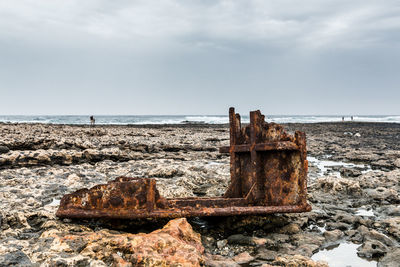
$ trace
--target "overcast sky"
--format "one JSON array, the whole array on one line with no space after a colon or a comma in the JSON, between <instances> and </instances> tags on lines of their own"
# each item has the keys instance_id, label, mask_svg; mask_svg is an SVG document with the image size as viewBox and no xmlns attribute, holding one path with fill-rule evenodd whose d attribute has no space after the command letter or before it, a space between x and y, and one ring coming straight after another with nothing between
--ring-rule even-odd
<instances>
[{"instance_id":1,"label":"overcast sky","mask_svg":"<svg viewBox=\"0 0 400 267\"><path fill-rule=\"evenodd\" d=\"M400 114L400 1L344 1L314 0L290 1L281 0L269 1L164 0L159 1L61 0L3 0L0 4L0 114L226 114L229 106L235 106L242 114L258 108L265 114Z\"/></svg>"}]
</instances>

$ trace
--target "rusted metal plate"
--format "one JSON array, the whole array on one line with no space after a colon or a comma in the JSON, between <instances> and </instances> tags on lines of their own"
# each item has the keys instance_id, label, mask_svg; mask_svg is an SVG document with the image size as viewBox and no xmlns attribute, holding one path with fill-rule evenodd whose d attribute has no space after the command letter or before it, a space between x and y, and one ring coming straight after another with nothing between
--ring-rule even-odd
<instances>
[{"instance_id":1,"label":"rusted metal plate","mask_svg":"<svg viewBox=\"0 0 400 267\"><path fill-rule=\"evenodd\" d=\"M223 197L203 198L182 198L168 199L160 196L154 179L120 177L107 184L98 185L90 189L82 189L63 197L56 215L60 217L79 218L116 218L123 219L146 218L168 218L198 216L221 216L300 212L310 211L311 207L307 202L307 179L308 163L306 159L306 138L304 133L297 131L294 136L287 134L281 125L265 122L264 117L259 111L250 112L250 124L242 128L239 114L235 114L234 109L230 108L229 112L230 124L230 146L220 148L220 153L230 153L230 166L231 182Z\"/></svg>"}]
</instances>

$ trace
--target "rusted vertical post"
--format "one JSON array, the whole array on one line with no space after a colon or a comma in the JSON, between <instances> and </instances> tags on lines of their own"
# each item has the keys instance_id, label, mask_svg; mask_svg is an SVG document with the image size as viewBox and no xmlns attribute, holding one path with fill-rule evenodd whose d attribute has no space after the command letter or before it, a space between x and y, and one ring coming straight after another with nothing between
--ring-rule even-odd
<instances>
[{"instance_id":1,"label":"rusted vertical post","mask_svg":"<svg viewBox=\"0 0 400 267\"><path fill-rule=\"evenodd\" d=\"M147 211L152 212L155 206L155 199L156 185L156 181L153 179L149 179L148 182L148 188L146 198Z\"/></svg>"},{"instance_id":2,"label":"rusted vertical post","mask_svg":"<svg viewBox=\"0 0 400 267\"><path fill-rule=\"evenodd\" d=\"M251 162L250 171L251 169L250 176L250 180L245 182L249 183L247 184L249 192L248 195L248 201L255 201L259 196L259 192L258 188L260 184L258 180L260 175L259 172L260 167L258 163L258 157L257 152L255 148L260 131L260 120L261 114L259 110L250 113L250 158L251 156L250 164ZM253 192L253 188L258 189Z\"/></svg>"},{"instance_id":3,"label":"rusted vertical post","mask_svg":"<svg viewBox=\"0 0 400 267\"><path fill-rule=\"evenodd\" d=\"M237 155L234 149L240 135L240 130L241 126L240 115L235 113L235 110L232 106L229 110L230 134L230 147L229 151L230 155L230 168L231 182L228 189L224 195L224 197L241 197L241 191L240 168L240 163Z\"/></svg>"},{"instance_id":4,"label":"rusted vertical post","mask_svg":"<svg viewBox=\"0 0 400 267\"><path fill-rule=\"evenodd\" d=\"M305 133L300 131L296 131L295 134L295 142L298 146L300 150L300 159L303 164L300 165L305 169L299 173L303 176L299 178L299 182L300 180L301 184L299 184L300 190L299 195L299 199L303 202L298 204L308 205L307 204L306 196L307 182L308 164L306 146L306 138Z\"/></svg>"}]
</instances>

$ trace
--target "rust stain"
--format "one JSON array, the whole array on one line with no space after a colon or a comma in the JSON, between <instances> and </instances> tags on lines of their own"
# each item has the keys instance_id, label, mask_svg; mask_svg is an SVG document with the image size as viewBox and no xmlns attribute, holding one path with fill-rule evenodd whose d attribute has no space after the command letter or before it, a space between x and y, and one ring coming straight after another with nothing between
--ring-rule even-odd
<instances>
[{"instance_id":1,"label":"rust stain","mask_svg":"<svg viewBox=\"0 0 400 267\"><path fill-rule=\"evenodd\" d=\"M97 185L90 189L82 189L62 197L56 216L63 218L114 218L123 219L146 218L169 218L199 216L255 215L259 214L305 212L311 210L311 206L307 202L307 181L308 163L306 157L306 134L297 130L293 136L286 133L281 125L265 122L265 118L259 110L250 112L250 124L245 127L241 126L240 115L235 113L234 108L230 108L229 112L230 128L230 147L220 147L220 153L230 153L230 166L231 182L223 197L199 198L182 198L168 199L161 196L156 187L155 179L120 177L106 184Z\"/></svg>"}]
</instances>

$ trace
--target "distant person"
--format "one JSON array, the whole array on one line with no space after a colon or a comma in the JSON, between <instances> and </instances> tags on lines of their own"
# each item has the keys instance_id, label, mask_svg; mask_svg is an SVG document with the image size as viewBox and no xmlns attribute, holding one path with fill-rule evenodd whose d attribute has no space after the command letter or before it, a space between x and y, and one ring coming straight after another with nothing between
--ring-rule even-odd
<instances>
[{"instance_id":1,"label":"distant person","mask_svg":"<svg viewBox=\"0 0 400 267\"><path fill-rule=\"evenodd\" d=\"M95 120L94 116L90 116L90 122L91 126L94 126L95 122Z\"/></svg>"},{"instance_id":2,"label":"distant person","mask_svg":"<svg viewBox=\"0 0 400 267\"><path fill-rule=\"evenodd\" d=\"M351 116L351 121L353 121L353 116Z\"/></svg>"},{"instance_id":3,"label":"distant person","mask_svg":"<svg viewBox=\"0 0 400 267\"><path fill-rule=\"evenodd\" d=\"M342 123L344 120L344 115L342 118Z\"/></svg>"}]
</instances>

